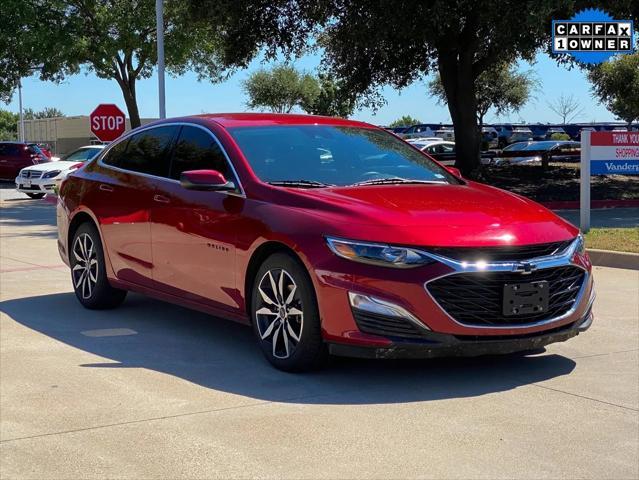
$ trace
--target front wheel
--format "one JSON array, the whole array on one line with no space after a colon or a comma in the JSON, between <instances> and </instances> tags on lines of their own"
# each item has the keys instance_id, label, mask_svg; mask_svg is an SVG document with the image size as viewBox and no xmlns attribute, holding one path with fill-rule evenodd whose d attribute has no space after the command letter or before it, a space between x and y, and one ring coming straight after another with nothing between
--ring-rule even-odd
<instances>
[{"instance_id":1,"label":"front wheel","mask_svg":"<svg viewBox=\"0 0 639 480\"><path fill-rule=\"evenodd\" d=\"M125 299L127 291L114 288L110 285L106 276L106 267L103 250L99 234L96 227L90 223L84 223L76 230L72 243L70 254L70 261L73 286L76 296L82 305L89 309L106 309L118 307Z\"/></svg>"},{"instance_id":2,"label":"front wheel","mask_svg":"<svg viewBox=\"0 0 639 480\"><path fill-rule=\"evenodd\" d=\"M297 259L286 253L277 253L267 258L258 271L254 281L252 293L251 312L254 331L264 355L278 369L297 372L310 370L321 366L327 357L327 349L322 339L319 314L314 289L307 272Z\"/></svg>"},{"instance_id":3,"label":"front wheel","mask_svg":"<svg viewBox=\"0 0 639 480\"><path fill-rule=\"evenodd\" d=\"M41 199L46 195L43 193L26 193L26 195L32 199Z\"/></svg>"}]
</instances>

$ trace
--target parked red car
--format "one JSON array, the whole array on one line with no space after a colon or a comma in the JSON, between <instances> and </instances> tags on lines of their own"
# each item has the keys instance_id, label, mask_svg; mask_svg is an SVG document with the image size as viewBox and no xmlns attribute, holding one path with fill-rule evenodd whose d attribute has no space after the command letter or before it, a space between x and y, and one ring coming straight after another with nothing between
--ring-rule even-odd
<instances>
[{"instance_id":1,"label":"parked red car","mask_svg":"<svg viewBox=\"0 0 639 480\"><path fill-rule=\"evenodd\" d=\"M131 131L62 182L58 206L58 245L63 260L70 266L75 293L85 308L112 308L123 302L128 289L252 325L265 357L280 369L301 371L317 366L328 353L372 357L430 357L440 355L472 355L530 350L572 337L591 326L594 294L590 263L577 229L538 204L517 195L461 178L455 169L442 167L423 153L380 128L360 122L313 116L261 114L221 114L168 119Z\"/></svg>"},{"instance_id":2,"label":"parked red car","mask_svg":"<svg viewBox=\"0 0 639 480\"><path fill-rule=\"evenodd\" d=\"M13 181L21 169L25 167L51 161L36 145L19 142L0 142L0 179Z\"/></svg>"}]
</instances>

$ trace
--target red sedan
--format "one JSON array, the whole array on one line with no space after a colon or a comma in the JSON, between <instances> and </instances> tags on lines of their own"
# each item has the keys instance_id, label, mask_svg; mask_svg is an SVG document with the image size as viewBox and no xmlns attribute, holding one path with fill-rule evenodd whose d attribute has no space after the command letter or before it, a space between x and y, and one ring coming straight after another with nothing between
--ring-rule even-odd
<instances>
[{"instance_id":1,"label":"red sedan","mask_svg":"<svg viewBox=\"0 0 639 480\"><path fill-rule=\"evenodd\" d=\"M73 286L80 303L93 310L121 305L129 289L251 325L267 359L280 369L301 371L318 366L328 354L374 357L431 357L441 355L473 355L533 350L574 336L591 326L594 294L590 263L577 229L538 204L517 195L463 179L454 168L444 168L423 153L384 130L365 123L325 117L264 114L218 114L169 119L127 133L62 183L57 210L60 254L71 269Z\"/></svg>"}]
</instances>

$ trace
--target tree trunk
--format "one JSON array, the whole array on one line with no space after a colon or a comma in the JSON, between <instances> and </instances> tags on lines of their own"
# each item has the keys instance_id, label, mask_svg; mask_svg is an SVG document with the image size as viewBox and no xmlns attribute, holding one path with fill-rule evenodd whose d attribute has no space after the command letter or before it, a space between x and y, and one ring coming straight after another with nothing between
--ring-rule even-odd
<instances>
[{"instance_id":1,"label":"tree trunk","mask_svg":"<svg viewBox=\"0 0 639 480\"><path fill-rule=\"evenodd\" d=\"M440 78L446 94L448 106L454 128L456 148L456 161L455 165L465 175L473 175L480 167L480 136L478 132L477 117L477 105L474 78L472 70L472 59L464 55L460 55L455 51L451 49L438 54L438 63Z\"/></svg>"},{"instance_id":2,"label":"tree trunk","mask_svg":"<svg viewBox=\"0 0 639 480\"><path fill-rule=\"evenodd\" d=\"M123 84L120 85L127 108L131 126L132 129L139 127L141 124L139 112L137 104L136 94L135 89L135 79L133 79L123 85Z\"/></svg>"}]
</instances>

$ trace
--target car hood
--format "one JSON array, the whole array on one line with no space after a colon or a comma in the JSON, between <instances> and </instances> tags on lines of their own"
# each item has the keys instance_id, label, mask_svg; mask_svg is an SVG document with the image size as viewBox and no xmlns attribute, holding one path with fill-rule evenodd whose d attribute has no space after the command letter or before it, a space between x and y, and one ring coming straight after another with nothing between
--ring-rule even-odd
<instances>
[{"instance_id":1,"label":"car hood","mask_svg":"<svg viewBox=\"0 0 639 480\"><path fill-rule=\"evenodd\" d=\"M542 206L526 198L492 187L468 181L467 185L397 185L297 190L298 194L313 198L309 211L313 214L328 220L334 231L324 233L365 240L408 244L438 246L479 246L520 245L569 240L578 235L578 229Z\"/></svg>"},{"instance_id":2,"label":"car hood","mask_svg":"<svg viewBox=\"0 0 639 480\"><path fill-rule=\"evenodd\" d=\"M73 166L82 162L72 161L49 161L51 162L46 162L24 168L23 170L51 171L56 170L68 170Z\"/></svg>"}]
</instances>

